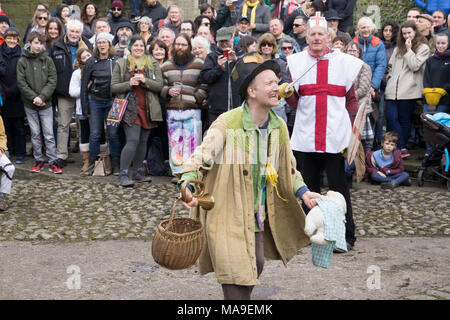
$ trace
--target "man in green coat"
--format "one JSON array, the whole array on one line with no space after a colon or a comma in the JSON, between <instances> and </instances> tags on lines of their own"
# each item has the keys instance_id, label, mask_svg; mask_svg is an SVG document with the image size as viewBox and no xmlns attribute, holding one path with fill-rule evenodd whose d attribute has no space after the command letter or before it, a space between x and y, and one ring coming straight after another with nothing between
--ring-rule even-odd
<instances>
[{"instance_id":1,"label":"man in green coat","mask_svg":"<svg viewBox=\"0 0 450 320\"><path fill-rule=\"evenodd\" d=\"M316 205L315 198L321 198L321 195L309 191L296 167L295 159L290 148L289 135L286 125L270 108L278 105L278 77L281 72L277 63L273 61L263 62L263 57L256 53L250 53L243 57L236 65L233 71L234 79L239 80L239 93L244 101L240 107L222 114L213 122L202 143L187 162L185 162L179 175L181 183L187 180L198 179L204 182L206 192L213 196L215 201L215 207L207 212L197 206L197 199L191 197L196 185L188 185L185 206L192 208L191 215L195 215L200 209L200 219L205 227L206 241L198 262L200 273L215 272L218 280L222 287L225 299L233 299L246 300L250 298L253 287L259 283L258 278L263 269L264 257L282 260L285 265L296 254L299 249L309 244L309 238L304 234L305 215L297 199L299 197L310 209Z\"/></svg>"}]
</instances>

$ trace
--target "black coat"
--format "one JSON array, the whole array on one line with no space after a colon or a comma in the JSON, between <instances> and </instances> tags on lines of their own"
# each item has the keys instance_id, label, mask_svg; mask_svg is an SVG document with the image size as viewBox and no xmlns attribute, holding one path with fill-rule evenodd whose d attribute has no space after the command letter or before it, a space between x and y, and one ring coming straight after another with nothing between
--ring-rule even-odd
<instances>
[{"instance_id":1,"label":"black coat","mask_svg":"<svg viewBox=\"0 0 450 320\"><path fill-rule=\"evenodd\" d=\"M434 54L427 59L424 73L424 77L423 82L424 88L441 88L447 91L446 95L442 97L439 103L441 105L450 105L450 50L447 51L439 55Z\"/></svg>"},{"instance_id":2,"label":"black coat","mask_svg":"<svg viewBox=\"0 0 450 320\"><path fill-rule=\"evenodd\" d=\"M72 61L72 57L70 49L67 46L65 40L67 36L63 36L56 41L52 46L49 55L52 59L55 65L56 70L57 74L57 84L55 92L56 96L62 96L70 98L69 91L69 87L72 74L73 70ZM85 39L80 40L79 47L82 46L81 41L91 50L93 49L92 45L89 41Z\"/></svg>"},{"instance_id":3,"label":"black coat","mask_svg":"<svg viewBox=\"0 0 450 320\"><path fill-rule=\"evenodd\" d=\"M333 9L337 11L339 16L342 20L340 20L338 29L344 32L345 32L347 28L352 27L353 25L353 20L354 8L356 4L356 0L329 0L328 3L328 9Z\"/></svg>"},{"instance_id":4,"label":"black coat","mask_svg":"<svg viewBox=\"0 0 450 320\"><path fill-rule=\"evenodd\" d=\"M152 23L154 28L153 30L155 31L158 29L158 25L160 21L160 20L164 20L167 16L167 9L162 6L159 2L156 2L155 6L151 6L145 5L144 9L142 13L142 16L146 16L152 19Z\"/></svg>"},{"instance_id":5,"label":"black coat","mask_svg":"<svg viewBox=\"0 0 450 320\"><path fill-rule=\"evenodd\" d=\"M222 55L223 51L219 48L214 49L206 57L200 76L200 83L208 84L208 104L211 111L217 113L228 111L228 92L229 84L231 84L232 102L230 109L238 107L240 102L237 84L231 79L231 73L235 64L233 61L228 62L229 66L222 70L217 62L218 56Z\"/></svg>"},{"instance_id":6,"label":"black coat","mask_svg":"<svg viewBox=\"0 0 450 320\"><path fill-rule=\"evenodd\" d=\"M96 100L108 101L112 99L111 88L111 79L115 64L118 58L116 56L106 59L101 59L94 55L86 62L81 79L81 88L80 97L83 114L90 114L88 99L89 96Z\"/></svg>"},{"instance_id":7,"label":"black coat","mask_svg":"<svg viewBox=\"0 0 450 320\"><path fill-rule=\"evenodd\" d=\"M21 49L18 44L14 50L9 50L4 42L0 47L0 89L3 93L4 103L3 107L0 108L2 116L5 118L12 118L25 117L24 105L21 96L17 83L17 72L16 70L18 61L21 56Z\"/></svg>"}]
</instances>

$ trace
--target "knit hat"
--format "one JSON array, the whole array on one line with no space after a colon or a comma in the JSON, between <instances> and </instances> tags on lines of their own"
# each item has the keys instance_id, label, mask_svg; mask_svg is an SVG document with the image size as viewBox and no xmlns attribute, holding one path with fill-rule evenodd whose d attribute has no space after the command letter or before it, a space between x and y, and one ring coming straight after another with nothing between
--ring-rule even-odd
<instances>
[{"instance_id":1,"label":"knit hat","mask_svg":"<svg viewBox=\"0 0 450 320\"><path fill-rule=\"evenodd\" d=\"M100 33L96 36L96 43L101 39L105 39L110 42L111 45L114 37L113 35L112 35L108 32L102 32Z\"/></svg>"},{"instance_id":2,"label":"knit hat","mask_svg":"<svg viewBox=\"0 0 450 320\"><path fill-rule=\"evenodd\" d=\"M7 22L8 24L9 26L10 24L10 20L8 16L4 15L0 15L0 23L3 22Z\"/></svg>"},{"instance_id":3,"label":"knit hat","mask_svg":"<svg viewBox=\"0 0 450 320\"><path fill-rule=\"evenodd\" d=\"M20 39L20 34L18 30L14 27L10 27L5 31L4 36L6 39L7 35L11 35L16 36Z\"/></svg>"},{"instance_id":4,"label":"knit hat","mask_svg":"<svg viewBox=\"0 0 450 320\"><path fill-rule=\"evenodd\" d=\"M114 0L111 5L111 8L117 8L115 7L122 9L123 11L123 2L120 0Z\"/></svg>"}]
</instances>

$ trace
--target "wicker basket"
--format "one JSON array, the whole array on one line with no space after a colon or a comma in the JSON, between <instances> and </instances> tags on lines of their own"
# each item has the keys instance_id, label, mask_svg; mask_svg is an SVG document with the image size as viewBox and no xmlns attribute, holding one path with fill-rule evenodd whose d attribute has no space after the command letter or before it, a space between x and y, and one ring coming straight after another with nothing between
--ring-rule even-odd
<instances>
[{"instance_id":1,"label":"wicker basket","mask_svg":"<svg viewBox=\"0 0 450 320\"><path fill-rule=\"evenodd\" d=\"M152 256L156 263L168 269L175 270L185 269L195 264L201 252L204 241L204 228L200 221L188 218L174 218L175 207L181 199L174 201L170 218L160 223L154 237L152 244Z\"/></svg>"}]
</instances>

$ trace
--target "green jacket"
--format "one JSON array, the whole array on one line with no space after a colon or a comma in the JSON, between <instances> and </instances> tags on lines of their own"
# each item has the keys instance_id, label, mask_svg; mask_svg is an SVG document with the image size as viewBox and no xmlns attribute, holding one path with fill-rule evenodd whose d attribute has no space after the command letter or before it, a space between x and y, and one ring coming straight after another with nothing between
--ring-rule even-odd
<instances>
[{"instance_id":1,"label":"green jacket","mask_svg":"<svg viewBox=\"0 0 450 320\"><path fill-rule=\"evenodd\" d=\"M161 70L158 63L155 59L151 58L152 62L152 70L146 70L146 79L144 88L146 89L146 102L149 118L153 121L163 121L161 107L159 101L159 94L163 86L163 80ZM126 58L121 58L116 62L111 79L111 91L114 96L120 98L124 98L132 89L129 84L130 74L128 70L129 64ZM137 105L129 104L124 114L123 121L128 124L133 124L137 116Z\"/></svg>"},{"instance_id":2,"label":"green jacket","mask_svg":"<svg viewBox=\"0 0 450 320\"><path fill-rule=\"evenodd\" d=\"M57 77L55 65L52 60L45 51L35 54L26 49L22 53L22 55L17 64L17 84L20 91L25 106L32 109L39 110L45 109L52 106L52 96L56 87ZM33 104L33 99L38 96L47 104L43 107L39 107Z\"/></svg>"}]
</instances>

